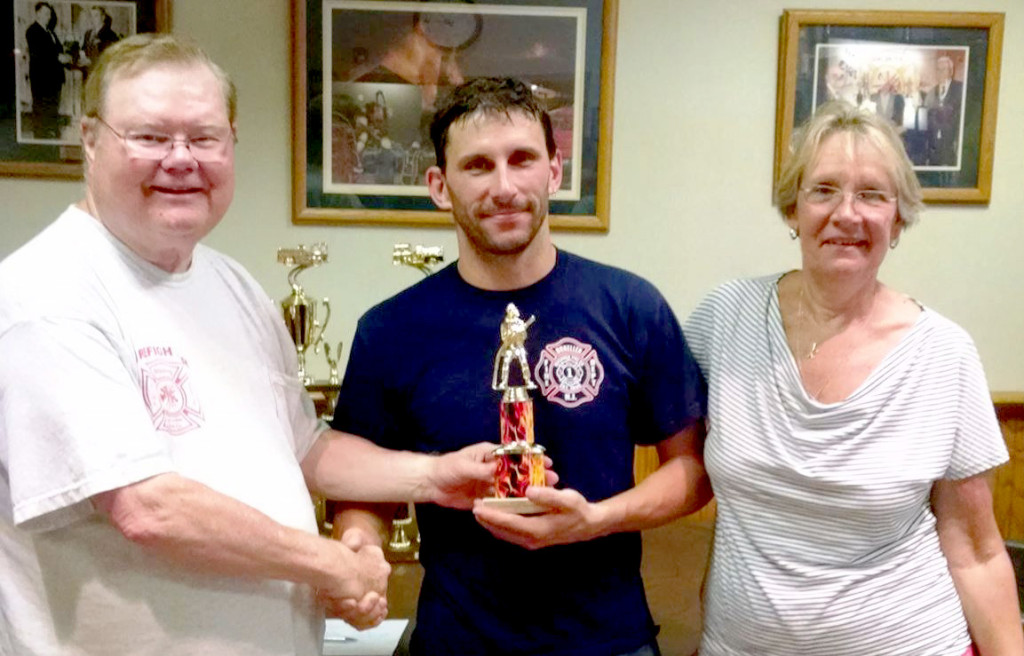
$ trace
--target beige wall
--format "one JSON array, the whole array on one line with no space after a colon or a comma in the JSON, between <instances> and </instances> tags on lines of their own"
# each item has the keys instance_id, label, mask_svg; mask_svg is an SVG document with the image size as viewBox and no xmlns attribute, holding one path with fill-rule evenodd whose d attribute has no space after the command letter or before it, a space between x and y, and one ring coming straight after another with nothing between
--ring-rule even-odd
<instances>
[{"instance_id":1,"label":"beige wall","mask_svg":"<svg viewBox=\"0 0 1024 656\"><path fill-rule=\"evenodd\" d=\"M658 284L682 318L713 285L732 277L765 273L798 266L797 251L770 203L775 97L778 21L783 8L851 8L849 1L739 0L620 0L614 140L611 231L605 235L558 235L557 242L569 250L636 271ZM323 240L330 244L330 264L303 275L308 292L332 297L336 315L328 331L332 341L349 341L357 318L366 308L420 278L419 272L390 265L391 244L400 241L444 246L450 256L456 249L450 229L294 227L290 224L289 13L285 0L174 0L174 28L197 37L234 77L240 89L240 132L237 197L228 215L207 242L242 261L275 297L286 296L285 267L275 263L276 247ZM1007 13L991 205L987 207L932 207L889 257L882 270L883 279L962 324L977 341L993 390L1024 390L1024 147L1021 108L1024 104L1024 2L1017 0L906 0L902 9L999 11ZM0 258L34 235L80 194L80 183L0 179ZM890 9L890 2L862 2L860 8Z\"/></svg>"}]
</instances>

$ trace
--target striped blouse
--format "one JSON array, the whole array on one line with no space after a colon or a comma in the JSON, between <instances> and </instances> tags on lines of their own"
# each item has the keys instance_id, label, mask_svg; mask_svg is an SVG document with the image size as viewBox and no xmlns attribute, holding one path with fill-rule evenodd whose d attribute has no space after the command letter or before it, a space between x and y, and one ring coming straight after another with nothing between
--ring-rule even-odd
<instances>
[{"instance_id":1,"label":"striped blouse","mask_svg":"<svg viewBox=\"0 0 1024 656\"><path fill-rule=\"evenodd\" d=\"M976 349L965 330L926 308L909 331L847 399L837 403L821 404L806 393L783 330L775 276L726 283L703 301L684 326L688 342L709 383L709 431L705 462L719 504L707 592L701 656L744 654L826 656L856 655L961 656L970 642L960 603L940 547L929 500L934 481L966 478L1006 462L1007 455Z\"/></svg>"}]
</instances>

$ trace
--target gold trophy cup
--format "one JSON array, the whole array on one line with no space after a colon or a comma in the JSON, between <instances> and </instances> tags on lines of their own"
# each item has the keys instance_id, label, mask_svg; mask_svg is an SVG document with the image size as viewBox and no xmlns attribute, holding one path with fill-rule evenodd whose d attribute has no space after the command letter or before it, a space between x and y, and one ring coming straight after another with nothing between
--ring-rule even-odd
<instances>
[{"instance_id":1,"label":"gold trophy cup","mask_svg":"<svg viewBox=\"0 0 1024 656\"><path fill-rule=\"evenodd\" d=\"M292 292L281 304L284 320L295 345L298 362L298 376L304 385L310 385L313 381L306 371L306 351L317 348L323 339L324 332L330 317L330 302L326 297L319 301L308 297L297 280L299 274L306 269L327 262L327 244L320 243L308 248L302 245L296 248L280 248L277 255L278 262L294 267L287 276ZM321 304L323 308L322 321L318 314L318 308Z\"/></svg>"}]
</instances>

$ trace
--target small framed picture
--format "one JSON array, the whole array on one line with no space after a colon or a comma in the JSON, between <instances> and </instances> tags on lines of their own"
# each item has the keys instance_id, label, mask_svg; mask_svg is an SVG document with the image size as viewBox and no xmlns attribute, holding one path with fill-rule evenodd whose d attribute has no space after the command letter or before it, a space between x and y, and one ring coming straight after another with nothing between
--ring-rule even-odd
<instances>
[{"instance_id":1,"label":"small framed picture","mask_svg":"<svg viewBox=\"0 0 1024 656\"><path fill-rule=\"evenodd\" d=\"M82 155L79 137L82 89L91 68L102 51L111 44L132 34L167 30L170 23L170 0L64 1L15 0L3 19L8 24L3 33L10 40L13 66L8 68L4 97L0 104L0 175L75 179L82 177Z\"/></svg>"},{"instance_id":2,"label":"small framed picture","mask_svg":"<svg viewBox=\"0 0 1024 656\"><path fill-rule=\"evenodd\" d=\"M862 11L818 11L800 10L783 12L781 28L774 177L777 181L794 129L806 120L822 103L838 98L889 118L897 128L922 185L927 203L987 203L990 199L995 128L1004 15L1000 13Z\"/></svg>"}]
</instances>

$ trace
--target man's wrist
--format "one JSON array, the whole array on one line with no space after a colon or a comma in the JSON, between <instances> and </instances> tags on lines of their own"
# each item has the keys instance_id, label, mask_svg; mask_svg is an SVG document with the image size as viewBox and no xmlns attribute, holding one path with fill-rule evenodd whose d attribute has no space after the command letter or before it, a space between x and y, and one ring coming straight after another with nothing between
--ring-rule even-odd
<instances>
[{"instance_id":1,"label":"man's wrist","mask_svg":"<svg viewBox=\"0 0 1024 656\"><path fill-rule=\"evenodd\" d=\"M621 501L612 497L599 502L589 504L588 515L588 525L591 531L590 539L600 538L620 531L625 514Z\"/></svg>"},{"instance_id":2,"label":"man's wrist","mask_svg":"<svg viewBox=\"0 0 1024 656\"><path fill-rule=\"evenodd\" d=\"M296 576L287 578L297 582L303 583L315 588L321 586L325 580L333 579L334 573L339 566L339 558L341 562L341 568L350 567L350 554L344 550L338 549L338 544L332 540L308 534L309 557L297 569Z\"/></svg>"},{"instance_id":3,"label":"man's wrist","mask_svg":"<svg viewBox=\"0 0 1024 656\"><path fill-rule=\"evenodd\" d=\"M357 530L364 534L368 542L377 546L381 546L386 538L386 528L388 511L384 508L391 508L393 504L349 504L346 508L335 516L335 539L341 540L345 533L353 529Z\"/></svg>"},{"instance_id":4,"label":"man's wrist","mask_svg":"<svg viewBox=\"0 0 1024 656\"><path fill-rule=\"evenodd\" d=\"M416 503L439 503L442 495L439 482L440 478L439 469L442 465L442 459L440 455L420 454L413 454L415 460L413 464L414 482L412 489L412 501Z\"/></svg>"}]
</instances>

